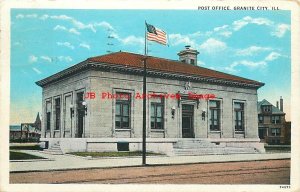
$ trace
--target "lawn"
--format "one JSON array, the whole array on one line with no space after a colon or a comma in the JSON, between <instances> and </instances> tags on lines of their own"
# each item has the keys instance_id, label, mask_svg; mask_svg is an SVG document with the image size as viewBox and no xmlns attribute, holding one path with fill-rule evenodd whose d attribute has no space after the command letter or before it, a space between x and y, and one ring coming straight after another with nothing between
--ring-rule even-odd
<instances>
[{"instance_id":1,"label":"lawn","mask_svg":"<svg viewBox=\"0 0 300 192\"><path fill-rule=\"evenodd\" d=\"M30 145L22 145L10 146L10 150L42 150L38 144L34 144Z\"/></svg>"},{"instance_id":2,"label":"lawn","mask_svg":"<svg viewBox=\"0 0 300 192\"><path fill-rule=\"evenodd\" d=\"M120 157L137 156L142 156L142 152L140 151L132 151L128 152L76 152L68 153L74 155L88 157L86 156L97 157ZM148 152L145 154L148 156L153 156L162 155L164 154Z\"/></svg>"},{"instance_id":3,"label":"lawn","mask_svg":"<svg viewBox=\"0 0 300 192\"><path fill-rule=\"evenodd\" d=\"M10 160L22 160L37 159L45 159L45 158L29 154L21 152L14 151L10 151Z\"/></svg>"},{"instance_id":4,"label":"lawn","mask_svg":"<svg viewBox=\"0 0 300 192\"><path fill-rule=\"evenodd\" d=\"M265 149L267 153L290 153L291 151L291 146L289 145L267 145L269 146L265 146Z\"/></svg>"}]
</instances>

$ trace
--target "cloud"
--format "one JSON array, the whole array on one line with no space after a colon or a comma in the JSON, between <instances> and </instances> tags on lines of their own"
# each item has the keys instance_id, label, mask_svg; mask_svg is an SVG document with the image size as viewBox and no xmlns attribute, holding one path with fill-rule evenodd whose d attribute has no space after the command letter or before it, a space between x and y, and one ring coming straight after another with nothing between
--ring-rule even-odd
<instances>
[{"instance_id":1,"label":"cloud","mask_svg":"<svg viewBox=\"0 0 300 192\"><path fill-rule=\"evenodd\" d=\"M38 74L42 74L42 72L36 68L35 67L31 68Z\"/></svg>"},{"instance_id":2,"label":"cloud","mask_svg":"<svg viewBox=\"0 0 300 192\"><path fill-rule=\"evenodd\" d=\"M243 61L234 62L231 66L235 67L238 66L244 66L254 68L259 67L263 67L267 65L268 64L264 61L252 62L254 61L241 60Z\"/></svg>"},{"instance_id":3,"label":"cloud","mask_svg":"<svg viewBox=\"0 0 300 192\"><path fill-rule=\"evenodd\" d=\"M279 57L283 57L285 56L280 54L280 53L272 51L272 52L267 55L263 60L255 62L253 61L244 60L238 61L233 62L230 66L226 67L225 68L226 71L233 73L235 73L239 71L239 70L235 69L240 66L244 66L252 69L257 68L263 68L267 66L269 61L272 61L278 59ZM266 48L251 46L253 47L249 47L248 50L251 50L254 52L261 50L265 51L267 50L271 50L271 48ZM245 49L241 51L245 53L247 49ZM250 52L252 51L248 51Z\"/></svg>"},{"instance_id":4,"label":"cloud","mask_svg":"<svg viewBox=\"0 0 300 192\"><path fill-rule=\"evenodd\" d=\"M40 56L41 59L47 61L48 62L52 62L52 59L50 57L46 56Z\"/></svg>"},{"instance_id":5,"label":"cloud","mask_svg":"<svg viewBox=\"0 0 300 192\"><path fill-rule=\"evenodd\" d=\"M284 24L278 24L275 29L275 31L271 33L272 36L276 36L276 37L280 38L284 36L286 32L290 30L290 25Z\"/></svg>"},{"instance_id":6,"label":"cloud","mask_svg":"<svg viewBox=\"0 0 300 192\"><path fill-rule=\"evenodd\" d=\"M206 63L200 60L197 60L197 65L200 66L204 66L205 64Z\"/></svg>"},{"instance_id":7,"label":"cloud","mask_svg":"<svg viewBox=\"0 0 300 192\"><path fill-rule=\"evenodd\" d=\"M94 26L98 27L97 26L103 27L103 28L108 30L115 31L115 30L110 23L106 22L107 21L103 21L99 23L94 23Z\"/></svg>"},{"instance_id":8,"label":"cloud","mask_svg":"<svg viewBox=\"0 0 300 192\"><path fill-rule=\"evenodd\" d=\"M170 34L169 36L170 44L174 46L183 44L184 45L189 45L193 47L196 47L196 45L195 41L191 39L188 35L174 34Z\"/></svg>"},{"instance_id":9,"label":"cloud","mask_svg":"<svg viewBox=\"0 0 300 192\"><path fill-rule=\"evenodd\" d=\"M144 38L140 37L137 37L132 35L127 37L126 37L122 39L123 38L118 38L118 40L120 40L123 44L128 45L132 45L136 44L143 45L144 43Z\"/></svg>"},{"instance_id":10,"label":"cloud","mask_svg":"<svg viewBox=\"0 0 300 192\"><path fill-rule=\"evenodd\" d=\"M226 25L224 25L220 27L215 27L214 30L216 32L221 31L228 28L230 26Z\"/></svg>"},{"instance_id":11,"label":"cloud","mask_svg":"<svg viewBox=\"0 0 300 192\"><path fill-rule=\"evenodd\" d=\"M236 51L236 55L239 56L251 56L256 54L259 53L266 51L269 51L273 49L269 47L263 47L255 46L255 45L244 49L240 49Z\"/></svg>"},{"instance_id":12,"label":"cloud","mask_svg":"<svg viewBox=\"0 0 300 192\"><path fill-rule=\"evenodd\" d=\"M60 30L67 31L67 28L65 26L57 25L52 29L55 30Z\"/></svg>"},{"instance_id":13,"label":"cloud","mask_svg":"<svg viewBox=\"0 0 300 192\"><path fill-rule=\"evenodd\" d=\"M85 24L80 21L79 21L72 17L65 15L54 15L49 17L52 19L59 20L70 21L76 28L81 29L89 29L94 32L96 32L96 30L93 24Z\"/></svg>"},{"instance_id":14,"label":"cloud","mask_svg":"<svg viewBox=\"0 0 300 192\"><path fill-rule=\"evenodd\" d=\"M33 55L30 55L29 58L29 62L32 63L37 62L38 59L39 58Z\"/></svg>"},{"instance_id":15,"label":"cloud","mask_svg":"<svg viewBox=\"0 0 300 192\"><path fill-rule=\"evenodd\" d=\"M23 19L25 16L23 14L19 14L15 16L17 17L15 18L19 19Z\"/></svg>"},{"instance_id":16,"label":"cloud","mask_svg":"<svg viewBox=\"0 0 300 192\"><path fill-rule=\"evenodd\" d=\"M79 33L76 29L72 28L68 30L70 31L68 32L78 35L80 35L80 31Z\"/></svg>"},{"instance_id":17,"label":"cloud","mask_svg":"<svg viewBox=\"0 0 300 192\"><path fill-rule=\"evenodd\" d=\"M237 20L232 23L232 27L234 31L237 31L241 29L249 24L263 25L270 26L274 24L274 22L266 18L253 18L249 16L244 17L243 19Z\"/></svg>"},{"instance_id":18,"label":"cloud","mask_svg":"<svg viewBox=\"0 0 300 192\"><path fill-rule=\"evenodd\" d=\"M57 42L57 45L60 46L64 46L68 48L72 49L76 48L69 42Z\"/></svg>"},{"instance_id":19,"label":"cloud","mask_svg":"<svg viewBox=\"0 0 300 192\"><path fill-rule=\"evenodd\" d=\"M205 52L209 53L213 53L225 50L227 47L226 43L213 38L210 38L208 39L203 43L199 46L199 49L204 51Z\"/></svg>"},{"instance_id":20,"label":"cloud","mask_svg":"<svg viewBox=\"0 0 300 192\"><path fill-rule=\"evenodd\" d=\"M232 34L232 32L228 31L223 31L225 32L220 32L219 35L226 37L230 37Z\"/></svg>"},{"instance_id":21,"label":"cloud","mask_svg":"<svg viewBox=\"0 0 300 192\"><path fill-rule=\"evenodd\" d=\"M59 56L57 57L59 61L67 62L71 62L74 60L69 56Z\"/></svg>"},{"instance_id":22,"label":"cloud","mask_svg":"<svg viewBox=\"0 0 300 192\"><path fill-rule=\"evenodd\" d=\"M56 25L53 29L53 30L58 31L56 30L66 31L70 33L77 34L75 35L80 35L80 31L79 33L75 28L68 29L64 26L60 25Z\"/></svg>"},{"instance_id":23,"label":"cloud","mask_svg":"<svg viewBox=\"0 0 300 192\"><path fill-rule=\"evenodd\" d=\"M252 69L257 68L263 68L267 66L267 63L264 61L259 61L255 62L246 60L242 60L240 61L236 61L232 63L229 67L225 67L225 70L229 72L234 73L239 72L237 71L240 71L235 68L239 66L244 66Z\"/></svg>"},{"instance_id":24,"label":"cloud","mask_svg":"<svg viewBox=\"0 0 300 192\"><path fill-rule=\"evenodd\" d=\"M87 49L90 50L90 45L86 43L80 43L79 47L82 47Z\"/></svg>"},{"instance_id":25,"label":"cloud","mask_svg":"<svg viewBox=\"0 0 300 192\"><path fill-rule=\"evenodd\" d=\"M28 14L26 15L22 14L18 14L17 16L16 14L16 19L20 19L29 18L31 19L36 18L39 16L36 14Z\"/></svg>"},{"instance_id":26,"label":"cloud","mask_svg":"<svg viewBox=\"0 0 300 192\"><path fill-rule=\"evenodd\" d=\"M275 52L271 52L265 59L267 61L272 61L277 59L282 56L280 53Z\"/></svg>"}]
</instances>

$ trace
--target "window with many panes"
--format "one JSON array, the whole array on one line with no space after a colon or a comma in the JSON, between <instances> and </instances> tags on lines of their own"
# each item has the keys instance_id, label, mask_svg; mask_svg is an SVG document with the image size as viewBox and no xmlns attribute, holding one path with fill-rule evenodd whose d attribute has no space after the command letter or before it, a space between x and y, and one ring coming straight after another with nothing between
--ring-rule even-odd
<instances>
[{"instance_id":1,"label":"window with many panes","mask_svg":"<svg viewBox=\"0 0 300 192\"><path fill-rule=\"evenodd\" d=\"M280 116L272 116L271 119L272 123L275 124L281 123L281 121Z\"/></svg>"},{"instance_id":2,"label":"window with many panes","mask_svg":"<svg viewBox=\"0 0 300 192\"><path fill-rule=\"evenodd\" d=\"M117 93L119 92L115 93L118 95L123 94L121 95L127 95L123 97L119 97L116 99L115 114L115 128L118 129L130 129L130 112L131 94L129 93Z\"/></svg>"},{"instance_id":3,"label":"window with many panes","mask_svg":"<svg viewBox=\"0 0 300 192\"><path fill-rule=\"evenodd\" d=\"M234 113L235 127L235 131L244 131L244 103L238 102L234 102Z\"/></svg>"},{"instance_id":4,"label":"window with many panes","mask_svg":"<svg viewBox=\"0 0 300 192\"><path fill-rule=\"evenodd\" d=\"M210 102L209 100L209 111L210 109L209 113L210 129L212 131L220 131L220 101L211 100Z\"/></svg>"},{"instance_id":5,"label":"window with many panes","mask_svg":"<svg viewBox=\"0 0 300 192\"><path fill-rule=\"evenodd\" d=\"M274 136L280 136L281 134L281 129L279 128L271 128L271 135Z\"/></svg>"},{"instance_id":6,"label":"window with many panes","mask_svg":"<svg viewBox=\"0 0 300 192\"><path fill-rule=\"evenodd\" d=\"M164 129L164 125L163 121L164 115L164 103L163 99L159 98L158 98L154 100L156 101L151 101L151 129Z\"/></svg>"}]
</instances>

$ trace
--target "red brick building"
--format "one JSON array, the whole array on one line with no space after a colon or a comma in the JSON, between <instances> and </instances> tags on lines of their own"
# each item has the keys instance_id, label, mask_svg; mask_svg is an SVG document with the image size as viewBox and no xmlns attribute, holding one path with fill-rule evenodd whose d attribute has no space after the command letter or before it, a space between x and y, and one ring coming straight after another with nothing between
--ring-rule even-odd
<instances>
[{"instance_id":1,"label":"red brick building","mask_svg":"<svg viewBox=\"0 0 300 192\"><path fill-rule=\"evenodd\" d=\"M259 137L261 141L271 145L288 144L290 144L290 131L291 129L290 122L286 122L285 118L285 114L283 111L283 100L281 96L280 101L280 106L278 106L278 102L277 101L276 107L273 105L268 101L264 99L264 100L258 102L258 121Z\"/></svg>"}]
</instances>

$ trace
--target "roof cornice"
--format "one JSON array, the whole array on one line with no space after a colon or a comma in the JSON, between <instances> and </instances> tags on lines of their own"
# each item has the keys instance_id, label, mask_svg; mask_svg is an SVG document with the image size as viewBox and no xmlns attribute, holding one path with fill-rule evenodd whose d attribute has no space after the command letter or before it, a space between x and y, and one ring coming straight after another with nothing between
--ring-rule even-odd
<instances>
[{"instance_id":1,"label":"roof cornice","mask_svg":"<svg viewBox=\"0 0 300 192\"><path fill-rule=\"evenodd\" d=\"M42 87L46 85L62 79L77 73L84 70L91 69L99 70L110 71L114 70L122 73L129 73L139 75L143 75L143 70L142 66L140 67L134 67L127 65L120 65L108 63L94 62L95 61L86 60L82 62L69 68L59 72L51 76L36 82L36 84ZM194 81L201 82L205 82L213 84L217 84L237 87L250 88L254 88L258 89L264 85L264 83L249 83L241 82L233 80L229 80L218 78L201 76L199 75L195 75L180 73L168 72L159 70L151 69L147 69L147 76L158 77L173 79L178 79Z\"/></svg>"}]
</instances>

